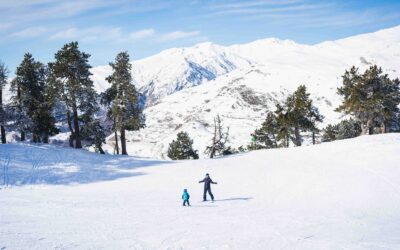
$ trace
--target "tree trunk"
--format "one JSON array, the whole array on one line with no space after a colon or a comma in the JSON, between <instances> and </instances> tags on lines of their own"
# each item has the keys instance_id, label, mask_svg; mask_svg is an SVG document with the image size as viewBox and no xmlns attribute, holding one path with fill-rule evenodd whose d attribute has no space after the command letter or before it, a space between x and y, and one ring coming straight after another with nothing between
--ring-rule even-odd
<instances>
[{"instance_id":1,"label":"tree trunk","mask_svg":"<svg viewBox=\"0 0 400 250\"><path fill-rule=\"evenodd\" d=\"M119 155L119 145L118 140L117 131L115 131L115 136L114 134L115 138L115 146L116 154Z\"/></svg>"},{"instance_id":2,"label":"tree trunk","mask_svg":"<svg viewBox=\"0 0 400 250\"><path fill-rule=\"evenodd\" d=\"M33 143L37 143L38 142L37 137L37 136L34 132L32 135L32 139Z\"/></svg>"},{"instance_id":3,"label":"tree trunk","mask_svg":"<svg viewBox=\"0 0 400 250\"><path fill-rule=\"evenodd\" d=\"M71 111L67 110L67 121L68 127L70 131L69 141L69 145L70 147L74 147L74 132L72 127L71 120L70 112Z\"/></svg>"},{"instance_id":4,"label":"tree trunk","mask_svg":"<svg viewBox=\"0 0 400 250\"><path fill-rule=\"evenodd\" d=\"M211 150L210 157L210 158L214 158L215 154L215 147L213 146Z\"/></svg>"},{"instance_id":5,"label":"tree trunk","mask_svg":"<svg viewBox=\"0 0 400 250\"><path fill-rule=\"evenodd\" d=\"M105 153L101 146L99 146L98 149L100 153L101 154L105 154Z\"/></svg>"},{"instance_id":6,"label":"tree trunk","mask_svg":"<svg viewBox=\"0 0 400 250\"><path fill-rule=\"evenodd\" d=\"M121 147L122 155L127 155L126 145L125 130L124 128L121 128L120 132L121 142Z\"/></svg>"},{"instance_id":7,"label":"tree trunk","mask_svg":"<svg viewBox=\"0 0 400 250\"><path fill-rule=\"evenodd\" d=\"M302 142L301 144L301 138L299 129L296 127L295 128L295 140L294 142L296 146L301 146Z\"/></svg>"},{"instance_id":8,"label":"tree trunk","mask_svg":"<svg viewBox=\"0 0 400 250\"><path fill-rule=\"evenodd\" d=\"M315 133L313 130L312 135L312 140L314 146L316 142L315 139Z\"/></svg>"},{"instance_id":9,"label":"tree trunk","mask_svg":"<svg viewBox=\"0 0 400 250\"><path fill-rule=\"evenodd\" d=\"M380 128L382 134L383 133L387 133L387 128L385 123L383 121Z\"/></svg>"},{"instance_id":10,"label":"tree trunk","mask_svg":"<svg viewBox=\"0 0 400 250\"><path fill-rule=\"evenodd\" d=\"M0 122L3 124L5 124L5 120L3 112L2 94L2 86L0 86L0 116L1 120ZM1 138L1 142L2 144L6 144L6 138L5 129L3 125L1 125L0 128Z\"/></svg>"},{"instance_id":11,"label":"tree trunk","mask_svg":"<svg viewBox=\"0 0 400 250\"><path fill-rule=\"evenodd\" d=\"M49 142L49 135L47 134L46 133L43 137L43 143L48 144Z\"/></svg>"},{"instance_id":12,"label":"tree trunk","mask_svg":"<svg viewBox=\"0 0 400 250\"><path fill-rule=\"evenodd\" d=\"M6 138L5 129L3 125L0 126L1 134L1 140L2 144L6 144Z\"/></svg>"},{"instance_id":13,"label":"tree trunk","mask_svg":"<svg viewBox=\"0 0 400 250\"><path fill-rule=\"evenodd\" d=\"M113 119L114 125L114 129L115 129L114 133L115 141L115 146L114 153L116 150L117 155L119 155L119 147L118 140L117 129L116 118Z\"/></svg>"},{"instance_id":14,"label":"tree trunk","mask_svg":"<svg viewBox=\"0 0 400 250\"><path fill-rule=\"evenodd\" d=\"M21 131L21 135L20 140L22 142L26 140L25 136L25 132L23 131Z\"/></svg>"},{"instance_id":15,"label":"tree trunk","mask_svg":"<svg viewBox=\"0 0 400 250\"><path fill-rule=\"evenodd\" d=\"M361 135L366 135L368 131L367 126L366 124L361 124L361 128L362 132L361 130Z\"/></svg>"},{"instance_id":16,"label":"tree trunk","mask_svg":"<svg viewBox=\"0 0 400 250\"><path fill-rule=\"evenodd\" d=\"M73 148L74 146L74 137L72 133L69 137L69 146Z\"/></svg>"},{"instance_id":17,"label":"tree trunk","mask_svg":"<svg viewBox=\"0 0 400 250\"><path fill-rule=\"evenodd\" d=\"M373 134L372 119L369 119L366 124L361 124L361 128L362 130L361 135Z\"/></svg>"},{"instance_id":18,"label":"tree trunk","mask_svg":"<svg viewBox=\"0 0 400 250\"><path fill-rule=\"evenodd\" d=\"M79 123L78 118L78 112L76 108L77 107L74 107L73 114L73 120L74 130L75 148L82 148L81 140L80 135Z\"/></svg>"}]
</instances>

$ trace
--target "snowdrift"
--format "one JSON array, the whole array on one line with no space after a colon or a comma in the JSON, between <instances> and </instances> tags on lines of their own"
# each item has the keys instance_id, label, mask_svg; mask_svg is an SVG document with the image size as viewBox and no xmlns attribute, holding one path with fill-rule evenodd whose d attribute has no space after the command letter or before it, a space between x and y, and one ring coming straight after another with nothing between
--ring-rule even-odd
<instances>
[{"instance_id":1,"label":"snowdrift","mask_svg":"<svg viewBox=\"0 0 400 250\"><path fill-rule=\"evenodd\" d=\"M79 150L22 144L0 145L1 168L0 175L6 182L0 191L0 249L308 249L400 249L400 134L385 134L358 138L319 145L295 148L257 151L219 159L177 162L152 160L132 157L102 156ZM216 202L202 202L202 185L197 182L208 172L218 184L212 186ZM191 196L192 207L182 207L180 198L183 188L187 188Z\"/></svg>"}]
</instances>

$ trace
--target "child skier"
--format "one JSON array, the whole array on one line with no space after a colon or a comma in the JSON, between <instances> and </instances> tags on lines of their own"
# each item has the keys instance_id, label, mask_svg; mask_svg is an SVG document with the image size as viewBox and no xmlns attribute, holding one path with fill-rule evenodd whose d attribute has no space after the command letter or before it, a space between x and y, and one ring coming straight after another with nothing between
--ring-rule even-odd
<instances>
[{"instance_id":1,"label":"child skier","mask_svg":"<svg viewBox=\"0 0 400 250\"><path fill-rule=\"evenodd\" d=\"M190 205L189 200L190 196L188 192L187 193L187 189L184 189L182 197L183 201L183 206L186 206L186 202L189 207Z\"/></svg>"}]
</instances>

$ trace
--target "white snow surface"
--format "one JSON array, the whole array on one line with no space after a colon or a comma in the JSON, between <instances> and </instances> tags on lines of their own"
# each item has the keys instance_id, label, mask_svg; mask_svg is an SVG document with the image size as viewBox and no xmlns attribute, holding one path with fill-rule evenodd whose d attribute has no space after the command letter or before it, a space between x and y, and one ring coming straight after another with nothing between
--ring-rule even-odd
<instances>
[{"instance_id":1,"label":"white snow surface","mask_svg":"<svg viewBox=\"0 0 400 250\"><path fill-rule=\"evenodd\" d=\"M247 44L224 46L209 43L202 43L192 47L170 49L153 56L133 62L132 76L137 87L147 98L145 113L147 127L139 132L131 132L127 134L129 154L150 157L165 158L169 144L179 131L187 131L194 140L194 146L203 158L205 149L211 139L213 118L219 113L225 125L230 127L230 143L233 147L246 146L250 141L250 134L264 121L267 110L274 110L274 104L296 89L301 84L305 84L325 119L321 127L337 121L342 117L333 110L339 105L340 99L335 90L342 84L341 77L345 71L354 65L363 71L373 64L379 65L391 78L400 77L400 26L339 40L326 42L314 45L303 45L292 41L273 38L258 40ZM99 66L92 70L97 90L101 92L109 86L104 79L111 72L109 66ZM107 150L112 153L113 144L110 136Z\"/></svg>"},{"instance_id":2,"label":"white snow surface","mask_svg":"<svg viewBox=\"0 0 400 250\"><path fill-rule=\"evenodd\" d=\"M354 249L400 249L400 134L384 134L357 138L318 145L285 149L261 150L223 158L181 162L153 160L126 156L99 155L82 150L68 149L48 145L12 144L0 145L1 177L7 182L0 189L0 249L291 249ZM211 187L217 200L213 203L202 201L202 184L197 183L207 171L218 184ZM191 196L191 207L182 207L181 198L183 188L187 188ZM8 158L11 164L4 164Z\"/></svg>"}]
</instances>

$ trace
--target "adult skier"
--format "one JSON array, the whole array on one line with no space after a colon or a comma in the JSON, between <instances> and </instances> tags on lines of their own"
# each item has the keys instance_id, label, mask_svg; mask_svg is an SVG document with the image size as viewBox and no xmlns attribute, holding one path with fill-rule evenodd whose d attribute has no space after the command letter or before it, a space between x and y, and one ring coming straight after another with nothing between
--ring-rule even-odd
<instances>
[{"instance_id":1,"label":"adult skier","mask_svg":"<svg viewBox=\"0 0 400 250\"><path fill-rule=\"evenodd\" d=\"M208 173L207 173L204 179L200 181L199 182L199 183L203 183L204 181L204 186L203 201L207 201L206 193L208 192L212 200L213 201L214 201L214 197L211 191L211 184L217 184L217 182L213 182Z\"/></svg>"}]
</instances>

